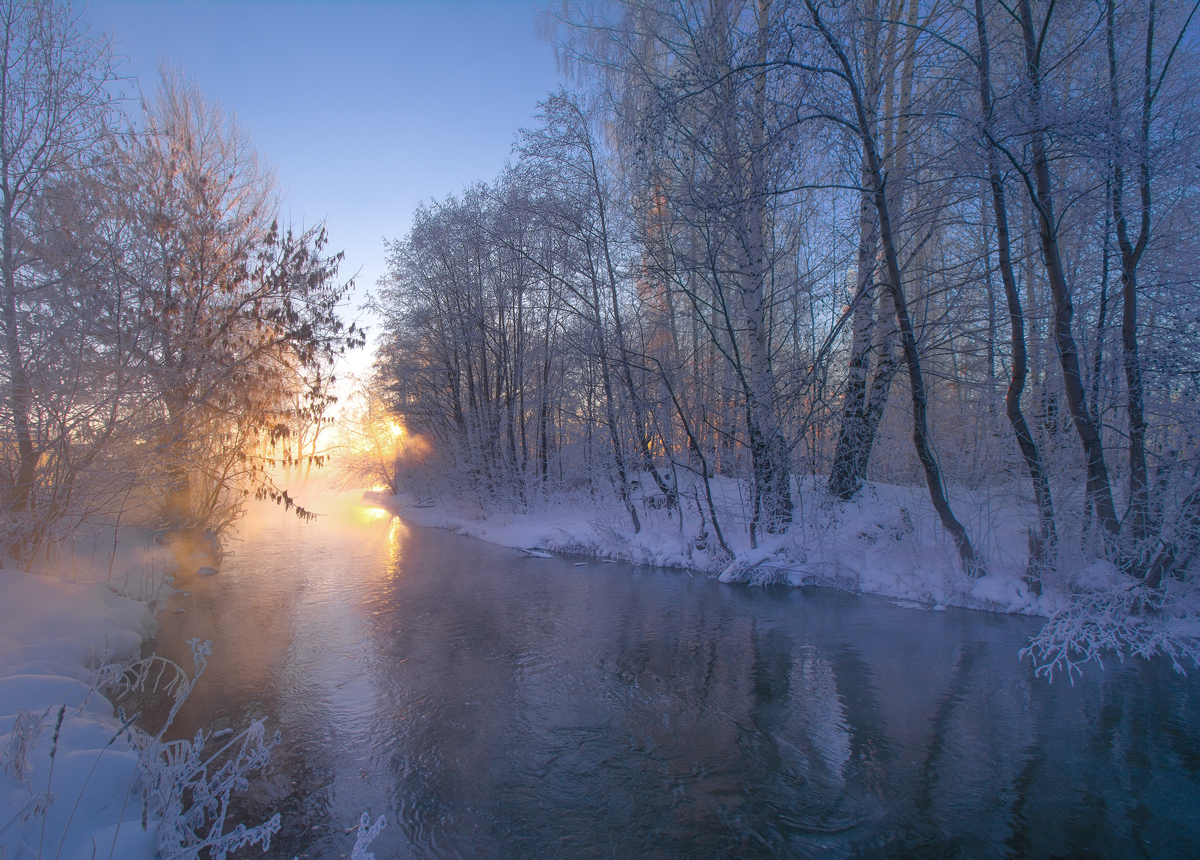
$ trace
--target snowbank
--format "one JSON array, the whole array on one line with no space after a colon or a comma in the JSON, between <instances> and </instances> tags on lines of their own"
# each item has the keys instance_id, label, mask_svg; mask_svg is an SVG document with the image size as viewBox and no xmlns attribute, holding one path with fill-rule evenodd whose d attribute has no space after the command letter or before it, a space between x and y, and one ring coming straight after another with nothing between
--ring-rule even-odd
<instances>
[{"instance_id":1,"label":"snowbank","mask_svg":"<svg viewBox=\"0 0 1200 860\"><path fill-rule=\"evenodd\" d=\"M994 491L953 490L951 501L986 566L986 575L974 579L963 572L954 545L941 526L924 488L867 483L850 503L834 500L824 491L824 479L810 477L795 483L793 523L785 535L764 535L752 548L744 512L748 507L745 487L729 479L713 480L714 505L709 509L702 489L686 487L681 494L683 512L663 510L662 496L644 495L637 501L642 530L635 535L623 506L587 497L545 504L526 514L494 513L483 506L408 495L367 497L416 524L448 528L486 541L523 549L534 557L555 551L706 572L728 583L829 587L890 598L904 606L940 609L948 606L1046 617L1047 622L1025 651L1043 675L1071 674L1085 663L1111 656L1166 657L1178 672L1200 665L1200 582L1192 578L1172 578L1159 589L1148 589L1109 562L1060 554L1055 568L1044 570L1036 589L1027 580L1029 531L1037 516L1031 505ZM715 508L728 552L722 549L710 513ZM645 475L639 486L651 486Z\"/></svg>"},{"instance_id":2,"label":"snowbank","mask_svg":"<svg viewBox=\"0 0 1200 860\"><path fill-rule=\"evenodd\" d=\"M6 569L0 570L0 854L5 860L119 858L153 858L154 832L142 831L140 799L132 793L138 758L121 731L112 703L89 686L91 671L104 663L128 659L158 630L149 602L119 595L105 583L81 583Z\"/></svg>"},{"instance_id":3,"label":"snowbank","mask_svg":"<svg viewBox=\"0 0 1200 860\"><path fill-rule=\"evenodd\" d=\"M494 513L449 500L367 494L375 503L391 509L413 523L446 528L507 547L575 553L636 563L696 570L719 576L722 581L760 585L822 586L878 595L929 608L956 606L998 612L1049 615L1063 602L1071 583L1050 578L1039 596L1026 583L1028 511L1017 505L963 495L955 500L956 510L977 512L975 532L988 563L988 575L975 580L963 574L954 547L939 525L923 487L868 484L851 503L831 502L816 478L796 484L794 523L785 536L764 535L752 549L747 525L733 513L742 509L740 487L732 480L713 481L723 536L734 558L719 550L715 532L699 499L684 495L684 517L639 500L640 533L634 535L623 507L587 499L545 505L527 514Z\"/></svg>"}]
</instances>

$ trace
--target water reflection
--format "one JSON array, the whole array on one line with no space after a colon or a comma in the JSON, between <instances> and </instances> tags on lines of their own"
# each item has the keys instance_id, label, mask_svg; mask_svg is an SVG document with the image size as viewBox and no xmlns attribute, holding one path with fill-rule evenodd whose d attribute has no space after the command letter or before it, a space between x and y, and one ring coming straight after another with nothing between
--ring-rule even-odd
<instances>
[{"instance_id":1,"label":"water reflection","mask_svg":"<svg viewBox=\"0 0 1200 860\"><path fill-rule=\"evenodd\" d=\"M272 848L274 856L339 857L353 840L341 832L365 807L393 822L373 847L378 857L1200 857L1200 733L1198 684L1142 662L1098 673L1073 686L1036 681L1014 655L1033 628L1031 621L962 612L923 613L837 593L731 588L687 574L563 560L535 560L444 532L408 527L396 518L362 519L351 505L310 526L270 516L251 526L238 553L217 578L191 580L192 595L168 609L158 650L183 654L188 636L205 635L217 643L211 669L181 719L179 735L263 716L286 736L269 775L254 788L247 815L282 806L288 837Z\"/></svg>"},{"instance_id":2,"label":"water reflection","mask_svg":"<svg viewBox=\"0 0 1200 860\"><path fill-rule=\"evenodd\" d=\"M387 538L388 554L388 569L392 575L397 575L401 572L402 550L411 532L406 524L398 517L391 517L389 525Z\"/></svg>"}]
</instances>

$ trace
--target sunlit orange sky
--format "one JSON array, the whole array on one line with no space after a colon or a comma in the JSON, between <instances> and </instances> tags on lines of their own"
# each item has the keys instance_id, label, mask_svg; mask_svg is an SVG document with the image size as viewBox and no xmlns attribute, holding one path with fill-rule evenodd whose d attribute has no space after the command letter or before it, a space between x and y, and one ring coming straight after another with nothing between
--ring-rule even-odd
<instances>
[{"instance_id":1,"label":"sunlit orange sky","mask_svg":"<svg viewBox=\"0 0 1200 860\"><path fill-rule=\"evenodd\" d=\"M405 235L417 203L451 193L476 180L494 178L508 157L516 130L531 124L537 102L559 84L552 45L536 35L540 2L529 0L318 2L314 0L192 0L93 0L80 8L85 22L116 37L116 52L127 59L124 70L150 88L159 59L181 66L209 96L236 113L266 158L275 165L280 186L286 193L285 214L298 224L327 219L332 245L346 251L345 275L358 274L357 305L383 272L383 239ZM365 356L353 364L365 367Z\"/></svg>"}]
</instances>

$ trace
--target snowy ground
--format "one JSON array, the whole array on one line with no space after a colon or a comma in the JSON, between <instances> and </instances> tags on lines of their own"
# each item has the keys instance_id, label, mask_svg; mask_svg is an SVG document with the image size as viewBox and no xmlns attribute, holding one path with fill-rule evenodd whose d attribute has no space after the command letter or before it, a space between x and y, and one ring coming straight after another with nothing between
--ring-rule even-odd
<instances>
[{"instance_id":1,"label":"snowy ground","mask_svg":"<svg viewBox=\"0 0 1200 860\"><path fill-rule=\"evenodd\" d=\"M495 514L496 506L452 501L436 494L367 494L370 500L417 524L447 528L494 543L524 549L532 556L563 552L706 572L728 583L829 587L890 598L900 605L935 610L951 606L987 611L1043 616L1048 620L1027 649L1040 675L1072 674L1085 663L1113 658L1165 656L1180 673L1200 666L1200 582L1193 577L1169 577L1158 590L1120 572L1110 561L1086 558L1077 539L1061 542L1055 567L1042 571L1038 590L1028 582L1029 532L1036 512L1001 490L951 491L951 503L985 565L986 574L972 579L964 573L951 539L941 526L924 488L868 483L849 504L830 499L819 476L795 483L793 523L785 535L765 535L752 548L744 511L749 509L744 487L731 480L713 481L714 505L730 554L719 550L702 486L682 492L683 522L678 512L663 510L660 496L644 494L637 501L642 530L635 534L622 504L587 497L538 504L524 514ZM639 486L653 486L644 475Z\"/></svg>"},{"instance_id":2,"label":"snowy ground","mask_svg":"<svg viewBox=\"0 0 1200 860\"><path fill-rule=\"evenodd\" d=\"M732 481L714 482L718 514L726 541L736 555L732 562L718 552L713 528L701 529L701 515L707 506L701 491L698 499L684 494L684 519L639 501L642 530L636 535L622 506L585 499L544 505L526 514L487 514L480 506L402 493L394 498L375 493L369 497L414 523L447 528L497 544L531 550L569 552L638 563L685 568L716 574L725 582L824 586L883 596L933 609L949 606L1038 615L1052 615L1084 573L1047 576L1042 594L1034 594L1025 580L1030 512L1017 504L963 494L953 500L988 564L988 575L973 580L963 574L952 542L938 523L923 487L867 484L852 503L831 502L814 480L808 479L796 485L794 523L786 536L764 536L752 550L747 527L738 514L743 508L738 485ZM1112 573L1108 565L1086 571L1086 576L1106 578Z\"/></svg>"},{"instance_id":3,"label":"snowy ground","mask_svg":"<svg viewBox=\"0 0 1200 860\"><path fill-rule=\"evenodd\" d=\"M159 630L154 611L169 591L170 558L145 532L126 530L123 552L106 555L81 541L76 553L49 560L58 577L0 567L0 860L142 860L225 856L225 851L256 842L278 827L279 817L255 828L225 827L224 806L230 790L265 763L271 746L259 721L229 738L230 730L205 734L200 744L158 740L138 724L130 725L105 694L115 683L134 684L180 703L191 688L176 666L158 658L141 659L141 646ZM385 822L364 817L357 830L351 858L370 860L369 843ZM194 683L210 644L194 640L193 651L202 660L186 669Z\"/></svg>"},{"instance_id":4,"label":"snowy ground","mask_svg":"<svg viewBox=\"0 0 1200 860\"><path fill-rule=\"evenodd\" d=\"M158 628L151 607L152 594L121 595L131 582L79 582L2 568L0 572L0 857L5 860L119 858L130 860L154 857L154 832L142 829L142 800L133 790L137 772L137 753L123 733L112 703L92 687L96 667L133 657Z\"/></svg>"}]
</instances>

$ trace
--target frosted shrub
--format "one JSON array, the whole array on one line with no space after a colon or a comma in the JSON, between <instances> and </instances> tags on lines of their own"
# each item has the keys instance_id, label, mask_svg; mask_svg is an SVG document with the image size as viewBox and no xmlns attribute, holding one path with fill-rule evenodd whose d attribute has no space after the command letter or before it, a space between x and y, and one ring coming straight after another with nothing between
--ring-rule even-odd
<instances>
[{"instance_id":1,"label":"frosted shrub","mask_svg":"<svg viewBox=\"0 0 1200 860\"><path fill-rule=\"evenodd\" d=\"M200 730L193 740L163 741L164 736L205 669L212 650L211 641L189 640L194 666L191 676L175 662L153 655L121 665L101 667L93 674L92 685L106 688L118 697L131 693L163 693L172 700L164 725L153 735L136 728L128 728L129 737L138 750L143 786L142 827L148 827L151 819L159 819L156 843L157 856L166 860L184 860L204 856L213 860L224 860L228 853L247 845L258 844L267 851L271 838L280 828L279 814L252 828L241 824L226 832L225 828L232 795L248 787L247 775L269 763L271 749L280 741L278 732L267 742L264 724L257 720L214 752L206 754L206 734Z\"/></svg>"},{"instance_id":2,"label":"frosted shrub","mask_svg":"<svg viewBox=\"0 0 1200 860\"><path fill-rule=\"evenodd\" d=\"M1128 655L1149 658L1160 654L1170 659L1175 672L1185 673L1185 662L1200 667L1200 589L1193 583L1170 580L1160 589L1149 588L1136 581L1125 579L1119 582L1082 590L1072 595L1066 605L1054 613L1021 654L1033 660L1038 675L1052 679L1055 671L1065 671L1070 679L1086 663L1093 661L1101 665L1104 657L1113 653L1119 660Z\"/></svg>"},{"instance_id":3,"label":"frosted shrub","mask_svg":"<svg viewBox=\"0 0 1200 860\"><path fill-rule=\"evenodd\" d=\"M143 760L146 772L146 813L161 818L156 841L158 856L175 860L200 857L202 852L213 860L223 860L229 852L250 844L261 844L264 851L268 849L271 837L281 828L278 812L264 823L248 828L242 824L225 833L225 825L232 794L249 786L245 775L269 763L271 749L280 741L278 731L270 742L266 742L264 724L257 720L212 754L205 756L206 741L203 731L198 732L194 740L155 744L147 750Z\"/></svg>"}]
</instances>

